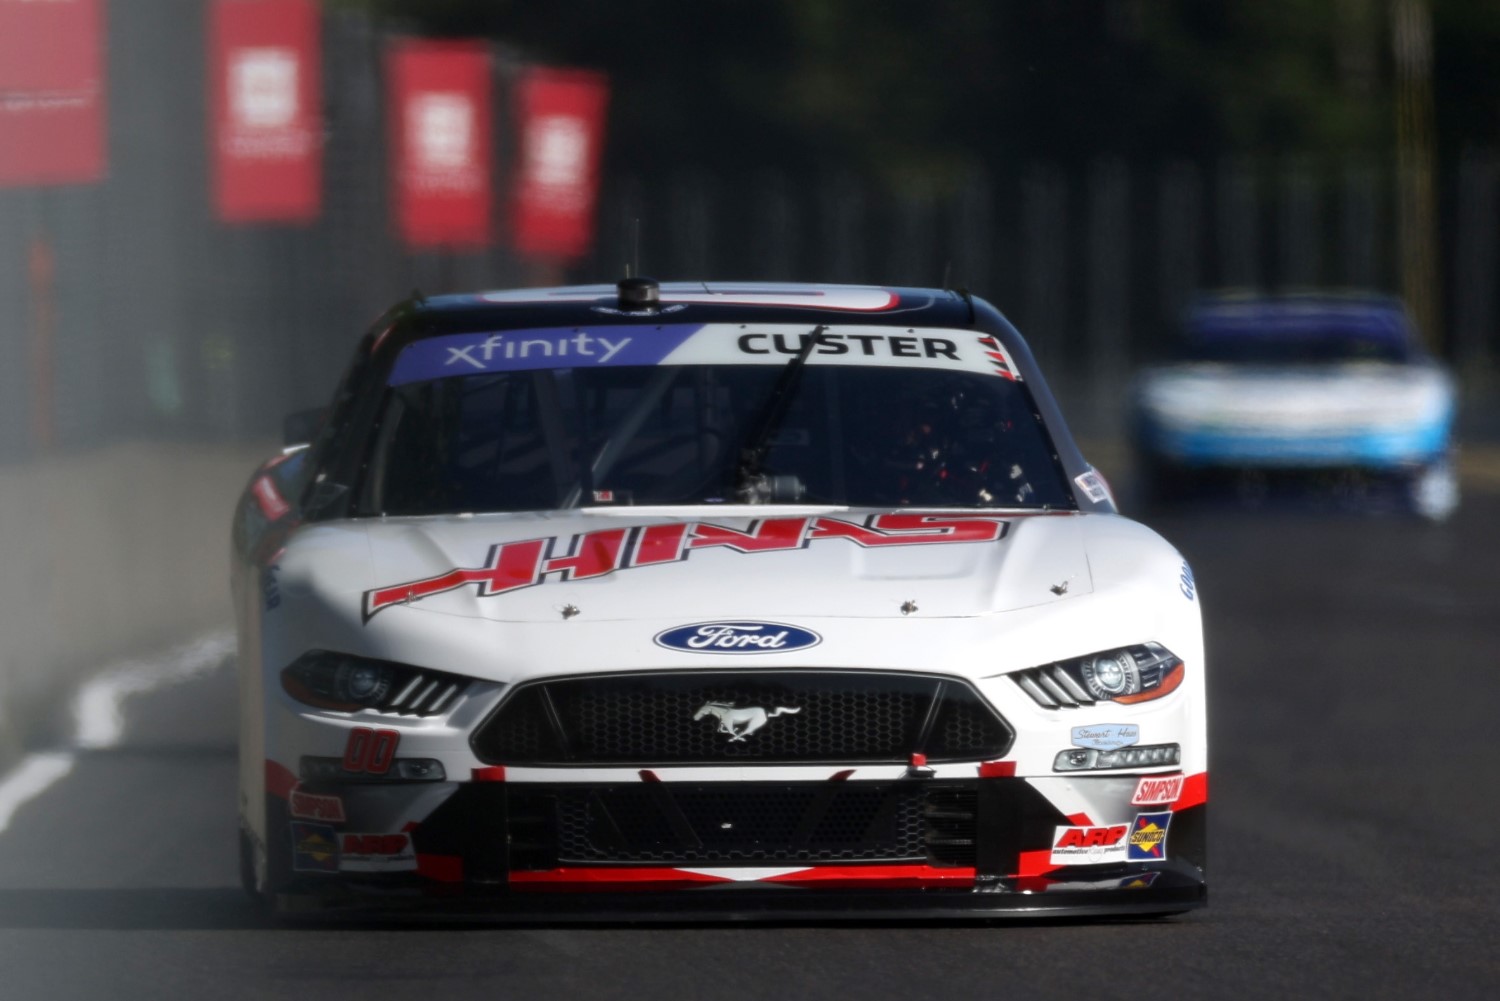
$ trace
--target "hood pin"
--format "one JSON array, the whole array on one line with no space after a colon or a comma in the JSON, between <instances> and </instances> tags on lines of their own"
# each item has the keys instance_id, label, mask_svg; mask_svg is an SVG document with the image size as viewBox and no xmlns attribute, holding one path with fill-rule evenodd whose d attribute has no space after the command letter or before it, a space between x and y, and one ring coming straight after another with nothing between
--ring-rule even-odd
<instances>
[{"instance_id":1,"label":"hood pin","mask_svg":"<svg viewBox=\"0 0 1500 1001\"><path fill-rule=\"evenodd\" d=\"M918 611L918 606L914 600L907 600L900 606L900 610L903 615L909 615Z\"/></svg>"},{"instance_id":2,"label":"hood pin","mask_svg":"<svg viewBox=\"0 0 1500 1001\"><path fill-rule=\"evenodd\" d=\"M1051 586L1050 591L1055 595L1061 596L1068 592L1069 586L1069 580L1065 580L1060 583Z\"/></svg>"},{"instance_id":3,"label":"hood pin","mask_svg":"<svg viewBox=\"0 0 1500 1001\"><path fill-rule=\"evenodd\" d=\"M564 620L570 619L580 614L580 609L575 605L571 604L563 605L560 611L561 615Z\"/></svg>"}]
</instances>

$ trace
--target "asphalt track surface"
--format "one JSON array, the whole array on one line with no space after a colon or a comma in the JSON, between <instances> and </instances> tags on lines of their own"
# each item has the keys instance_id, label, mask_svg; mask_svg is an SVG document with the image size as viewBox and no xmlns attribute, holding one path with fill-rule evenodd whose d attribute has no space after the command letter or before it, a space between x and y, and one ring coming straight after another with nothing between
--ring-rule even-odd
<instances>
[{"instance_id":1,"label":"asphalt track surface","mask_svg":"<svg viewBox=\"0 0 1500 1001\"><path fill-rule=\"evenodd\" d=\"M1026 924L363 928L279 928L261 920L236 887L232 666L129 702L124 740L113 750L81 754L71 774L19 810L0 840L0 998L7 1000L120 998L581 998L982 998L1149 999L1171 996L1473 998L1500 996L1500 789L1494 748L1500 743L1500 496L1470 496L1454 521L1437 527L1396 519L1249 513L1185 513L1154 521L1193 561L1208 622L1211 663L1211 901L1208 909L1172 920Z\"/></svg>"}]
</instances>

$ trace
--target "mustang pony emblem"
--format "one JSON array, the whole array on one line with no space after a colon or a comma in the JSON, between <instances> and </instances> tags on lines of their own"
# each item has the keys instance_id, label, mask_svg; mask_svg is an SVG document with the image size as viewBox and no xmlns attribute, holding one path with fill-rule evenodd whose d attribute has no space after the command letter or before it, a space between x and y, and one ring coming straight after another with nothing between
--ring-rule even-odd
<instances>
[{"instance_id":1,"label":"mustang pony emblem","mask_svg":"<svg viewBox=\"0 0 1500 1001\"><path fill-rule=\"evenodd\" d=\"M697 721L708 715L715 716L719 722L718 732L728 734L731 742L742 742L748 736L765 726L769 719L784 714L795 714L801 711L800 707L790 707L780 706L769 712L761 706L735 708L732 703L708 701L692 717Z\"/></svg>"}]
</instances>

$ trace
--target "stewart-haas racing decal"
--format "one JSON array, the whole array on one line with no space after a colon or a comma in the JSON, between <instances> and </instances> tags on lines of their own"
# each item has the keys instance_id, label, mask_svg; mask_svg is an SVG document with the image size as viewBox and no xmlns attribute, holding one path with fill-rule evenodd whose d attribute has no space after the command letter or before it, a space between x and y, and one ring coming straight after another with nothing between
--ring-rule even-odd
<instances>
[{"instance_id":1,"label":"stewart-haas racing decal","mask_svg":"<svg viewBox=\"0 0 1500 1001\"><path fill-rule=\"evenodd\" d=\"M704 522L672 523L605 529L569 537L564 545L559 537L530 539L493 545L482 567L456 568L435 576L365 591L362 616L366 622L385 608L473 585L481 597L493 597L544 583L549 574L562 581L602 577L620 570L686 561L696 550L719 547L744 554L801 550L817 540L842 539L866 548L963 543L989 543L1004 539L1010 523L997 517L956 513L931 514L889 513L867 517L862 523L829 516L784 517L751 521L744 530Z\"/></svg>"}]
</instances>

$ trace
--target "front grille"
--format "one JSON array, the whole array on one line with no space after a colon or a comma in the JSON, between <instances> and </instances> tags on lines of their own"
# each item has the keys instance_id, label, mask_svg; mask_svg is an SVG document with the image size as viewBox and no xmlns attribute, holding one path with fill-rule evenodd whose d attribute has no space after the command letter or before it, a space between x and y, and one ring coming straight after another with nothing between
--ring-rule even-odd
<instances>
[{"instance_id":1,"label":"front grille","mask_svg":"<svg viewBox=\"0 0 1500 1001\"><path fill-rule=\"evenodd\" d=\"M787 863L924 862L936 865L972 865L977 795L973 783L907 780L894 782L750 783L637 783L540 788L517 785L509 789L512 824L527 835L529 849L516 859L523 867L544 868L560 864L636 863L661 865Z\"/></svg>"},{"instance_id":2,"label":"front grille","mask_svg":"<svg viewBox=\"0 0 1500 1001\"><path fill-rule=\"evenodd\" d=\"M1013 732L966 681L927 675L845 671L782 671L758 672L677 672L579 677L521 684L475 734L473 748L482 761L512 765L612 764L641 765L749 763L905 763L918 751L933 761L1001 758L1010 745Z\"/></svg>"}]
</instances>

